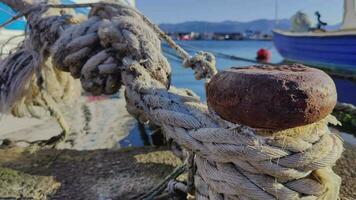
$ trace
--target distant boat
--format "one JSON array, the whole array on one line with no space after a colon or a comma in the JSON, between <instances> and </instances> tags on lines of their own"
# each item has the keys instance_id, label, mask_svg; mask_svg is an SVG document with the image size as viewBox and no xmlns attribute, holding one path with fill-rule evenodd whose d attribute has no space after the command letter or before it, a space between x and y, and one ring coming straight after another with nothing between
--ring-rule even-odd
<instances>
[{"instance_id":1,"label":"distant boat","mask_svg":"<svg viewBox=\"0 0 356 200\"><path fill-rule=\"evenodd\" d=\"M356 72L356 0L344 0L344 13L343 22L340 29L335 31L325 31L316 29L308 31L297 32L277 30L273 30L273 41L278 51L286 61L302 63L314 66L327 67L349 70Z\"/></svg>"}]
</instances>

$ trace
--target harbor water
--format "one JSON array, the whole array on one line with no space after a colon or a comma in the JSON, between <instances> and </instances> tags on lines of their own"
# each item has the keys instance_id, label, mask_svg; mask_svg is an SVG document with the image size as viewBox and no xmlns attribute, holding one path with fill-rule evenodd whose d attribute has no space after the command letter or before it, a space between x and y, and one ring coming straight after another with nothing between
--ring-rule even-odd
<instances>
[{"instance_id":1,"label":"harbor water","mask_svg":"<svg viewBox=\"0 0 356 200\"><path fill-rule=\"evenodd\" d=\"M270 62L273 63L279 63L283 61L283 58L278 53L271 41L251 41L245 40L247 41L178 41L179 44L188 49L199 49L203 51L219 52L220 53L251 59L255 59L256 53L260 48L264 48L270 50L271 54L272 54ZM205 101L204 81L197 81L194 79L193 72L189 69L185 69L181 67L181 62L176 59L172 59L172 55L167 55L171 64L173 73L172 76L172 85L179 87L192 89L195 92ZM337 89L339 102L350 103L356 105L356 82L338 78L333 78ZM247 62L228 59L217 56L217 66L218 70L221 70L229 68L233 66L245 66L253 64ZM189 51L189 53L193 54L196 52Z\"/></svg>"}]
</instances>

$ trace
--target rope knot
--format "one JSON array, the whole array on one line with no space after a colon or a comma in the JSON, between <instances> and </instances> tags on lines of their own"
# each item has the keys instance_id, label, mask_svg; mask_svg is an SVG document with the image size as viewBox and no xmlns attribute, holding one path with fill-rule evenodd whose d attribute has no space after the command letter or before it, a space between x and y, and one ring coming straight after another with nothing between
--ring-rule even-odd
<instances>
[{"instance_id":1,"label":"rope knot","mask_svg":"<svg viewBox=\"0 0 356 200\"><path fill-rule=\"evenodd\" d=\"M216 62L215 57L212 53L200 51L194 56L184 60L183 62L183 66L185 67L189 67L193 69L194 73L196 79L199 80L206 78L208 79L215 75L217 73L216 66L215 68Z\"/></svg>"},{"instance_id":2,"label":"rope knot","mask_svg":"<svg viewBox=\"0 0 356 200\"><path fill-rule=\"evenodd\" d=\"M28 22L28 28L30 40L34 49L41 49L47 42L47 46L50 47L54 44L60 35L67 28L71 25L81 22L72 15L68 14L64 12L52 12L49 8L46 3L41 3L38 5L36 5L29 9Z\"/></svg>"}]
</instances>

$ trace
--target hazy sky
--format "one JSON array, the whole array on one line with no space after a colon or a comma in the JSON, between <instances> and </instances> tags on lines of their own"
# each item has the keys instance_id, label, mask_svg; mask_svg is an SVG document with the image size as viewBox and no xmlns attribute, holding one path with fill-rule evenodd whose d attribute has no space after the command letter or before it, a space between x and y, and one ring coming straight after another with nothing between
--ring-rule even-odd
<instances>
[{"instance_id":1,"label":"hazy sky","mask_svg":"<svg viewBox=\"0 0 356 200\"><path fill-rule=\"evenodd\" d=\"M136 0L137 8L146 15L150 17L154 22L159 23L167 22L172 23L195 20L211 21L214 22L228 20L247 21L264 18L271 19L275 18L275 0ZM296 11L301 10L305 12L314 20L314 13L317 9L321 13L322 19L332 25L341 22L343 13L343 0L279 0L279 18L290 18Z\"/></svg>"}]
</instances>

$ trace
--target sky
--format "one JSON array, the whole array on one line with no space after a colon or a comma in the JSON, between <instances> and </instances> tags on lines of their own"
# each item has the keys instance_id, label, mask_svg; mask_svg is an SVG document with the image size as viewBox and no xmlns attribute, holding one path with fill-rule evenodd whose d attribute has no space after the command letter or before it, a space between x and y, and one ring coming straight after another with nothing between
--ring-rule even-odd
<instances>
[{"instance_id":1,"label":"sky","mask_svg":"<svg viewBox=\"0 0 356 200\"><path fill-rule=\"evenodd\" d=\"M218 22L226 20L240 21L244 22L262 18L265 19L275 19L275 3L277 0L136 0L136 5L138 9L156 23L175 23L187 21L203 21ZM279 19L288 19L299 10L303 11L308 14L311 19L314 20L314 12L319 11L322 16L322 20L327 22L330 26L336 24L342 21L343 11L343 0L278 0L278 13Z\"/></svg>"}]
</instances>

